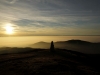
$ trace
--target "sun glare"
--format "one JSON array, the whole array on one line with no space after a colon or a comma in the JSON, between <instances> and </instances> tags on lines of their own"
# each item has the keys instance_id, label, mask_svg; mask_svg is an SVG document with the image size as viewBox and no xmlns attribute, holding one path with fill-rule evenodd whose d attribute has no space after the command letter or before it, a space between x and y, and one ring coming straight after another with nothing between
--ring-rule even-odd
<instances>
[{"instance_id":1,"label":"sun glare","mask_svg":"<svg viewBox=\"0 0 100 75\"><path fill-rule=\"evenodd\" d=\"M14 27L12 27L12 24L6 24L4 28L5 28L6 32L6 34L9 34L10 35L14 33Z\"/></svg>"}]
</instances>

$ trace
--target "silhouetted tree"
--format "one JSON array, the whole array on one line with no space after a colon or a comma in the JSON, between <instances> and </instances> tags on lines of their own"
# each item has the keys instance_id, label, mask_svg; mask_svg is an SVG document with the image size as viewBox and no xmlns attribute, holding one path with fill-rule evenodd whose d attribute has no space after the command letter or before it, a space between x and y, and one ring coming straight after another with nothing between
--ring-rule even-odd
<instances>
[{"instance_id":1,"label":"silhouetted tree","mask_svg":"<svg viewBox=\"0 0 100 75\"><path fill-rule=\"evenodd\" d=\"M50 47L50 51L53 52L54 52L54 44L52 40Z\"/></svg>"}]
</instances>

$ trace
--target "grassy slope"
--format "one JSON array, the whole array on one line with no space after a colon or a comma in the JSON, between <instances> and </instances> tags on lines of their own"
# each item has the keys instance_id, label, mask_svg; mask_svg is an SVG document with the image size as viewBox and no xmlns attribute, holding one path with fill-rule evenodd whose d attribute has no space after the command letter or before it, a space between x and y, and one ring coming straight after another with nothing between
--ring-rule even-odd
<instances>
[{"instance_id":1,"label":"grassy slope","mask_svg":"<svg viewBox=\"0 0 100 75\"><path fill-rule=\"evenodd\" d=\"M86 62L90 62L87 60L87 56L83 54L73 52L59 49L57 49L55 53L51 53L49 50L43 49L37 49L35 50L30 50L30 52L20 53L5 54L1 54L0 57L0 75L39 75L43 74L50 75L100 75L100 73L97 68L96 68L90 64Z\"/></svg>"}]
</instances>

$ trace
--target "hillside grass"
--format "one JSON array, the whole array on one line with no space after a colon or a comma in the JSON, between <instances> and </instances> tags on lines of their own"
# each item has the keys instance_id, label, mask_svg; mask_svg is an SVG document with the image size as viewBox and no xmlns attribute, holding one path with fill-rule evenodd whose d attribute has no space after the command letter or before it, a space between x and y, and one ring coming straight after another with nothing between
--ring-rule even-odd
<instances>
[{"instance_id":1,"label":"hillside grass","mask_svg":"<svg viewBox=\"0 0 100 75\"><path fill-rule=\"evenodd\" d=\"M88 55L81 53L83 54L76 52L74 52L70 50L62 49L56 49L54 53L52 53L48 50L50 49L39 49L25 48L6 48L6 50L9 49L8 50L12 49L13 50L25 50L25 52L21 51L23 52L11 53L0 54L0 75L43 75L41 74L46 75L100 75L100 72L98 68L94 66L98 64L94 63L96 64L93 63L92 65L92 62L93 60L90 61L89 59L90 59L92 55ZM93 55L92 59L94 57Z\"/></svg>"}]
</instances>

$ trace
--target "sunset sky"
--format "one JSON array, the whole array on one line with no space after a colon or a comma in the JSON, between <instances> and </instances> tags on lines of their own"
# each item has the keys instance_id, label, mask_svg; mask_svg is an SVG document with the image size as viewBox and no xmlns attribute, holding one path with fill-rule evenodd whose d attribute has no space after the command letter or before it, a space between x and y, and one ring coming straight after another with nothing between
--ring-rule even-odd
<instances>
[{"instance_id":1,"label":"sunset sky","mask_svg":"<svg viewBox=\"0 0 100 75\"><path fill-rule=\"evenodd\" d=\"M13 35L21 36L22 35L58 35L100 35L100 0L0 0L0 36Z\"/></svg>"}]
</instances>

